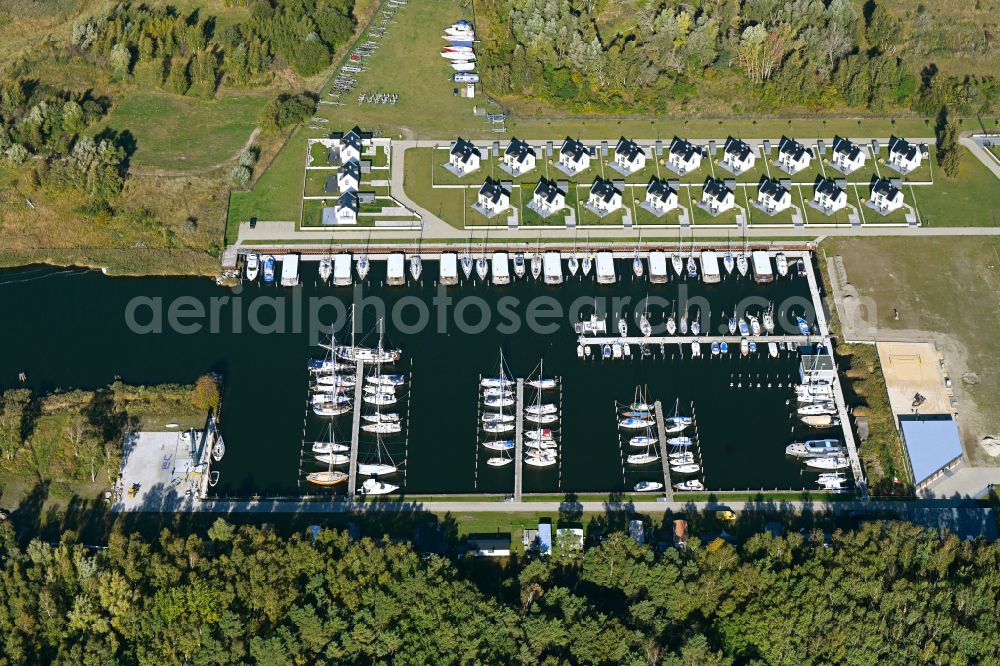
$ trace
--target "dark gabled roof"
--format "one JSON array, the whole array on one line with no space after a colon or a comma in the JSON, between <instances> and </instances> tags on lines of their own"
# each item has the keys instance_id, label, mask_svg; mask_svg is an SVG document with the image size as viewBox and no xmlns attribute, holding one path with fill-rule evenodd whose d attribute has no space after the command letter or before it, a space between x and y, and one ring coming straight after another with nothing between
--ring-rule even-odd
<instances>
[{"instance_id":1,"label":"dark gabled roof","mask_svg":"<svg viewBox=\"0 0 1000 666\"><path fill-rule=\"evenodd\" d=\"M667 182L658 178L653 176L648 183L646 192L647 196L651 196L664 202L668 201L670 195L674 192Z\"/></svg>"},{"instance_id":2,"label":"dark gabled roof","mask_svg":"<svg viewBox=\"0 0 1000 666\"><path fill-rule=\"evenodd\" d=\"M356 126L346 133L341 131L334 132L330 135L332 139L338 140L343 144L355 147L360 151L364 141L370 141L373 137L372 131L363 131L357 126Z\"/></svg>"},{"instance_id":3,"label":"dark gabled roof","mask_svg":"<svg viewBox=\"0 0 1000 666\"><path fill-rule=\"evenodd\" d=\"M704 186L704 194L706 194L718 201L722 201L731 191L722 180L709 177L706 180Z\"/></svg>"},{"instance_id":4,"label":"dark gabled roof","mask_svg":"<svg viewBox=\"0 0 1000 666\"><path fill-rule=\"evenodd\" d=\"M360 181L361 171L360 163L353 159L352 159L342 165L338 170L338 175L349 175Z\"/></svg>"},{"instance_id":5,"label":"dark gabled roof","mask_svg":"<svg viewBox=\"0 0 1000 666\"><path fill-rule=\"evenodd\" d=\"M623 156L628 162L635 162L639 154L643 154L643 151L638 144L624 137L621 137L618 142L615 149L615 154Z\"/></svg>"},{"instance_id":6,"label":"dark gabled roof","mask_svg":"<svg viewBox=\"0 0 1000 666\"><path fill-rule=\"evenodd\" d=\"M808 152L804 146L795 140L791 139L786 136L782 136L779 145L779 154L786 155L799 162Z\"/></svg>"},{"instance_id":7,"label":"dark gabled roof","mask_svg":"<svg viewBox=\"0 0 1000 666\"><path fill-rule=\"evenodd\" d=\"M590 155L590 152L586 146L578 140L567 137L564 141L560 150L560 155L568 157L575 162L579 162L584 155Z\"/></svg>"},{"instance_id":8,"label":"dark gabled roof","mask_svg":"<svg viewBox=\"0 0 1000 666\"><path fill-rule=\"evenodd\" d=\"M357 212L359 208L359 199L357 193L353 192L346 192L339 197L337 201L337 208L349 208Z\"/></svg>"},{"instance_id":9,"label":"dark gabled roof","mask_svg":"<svg viewBox=\"0 0 1000 666\"><path fill-rule=\"evenodd\" d=\"M519 163L524 162L527 156L530 155L534 156L536 154L535 150L531 146L513 136L505 152L505 156L511 156Z\"/></svg>"},{"instance_id":10,"label":"dark gabled roof","mask_svg":"<svg viewBox=\"0 0 1000 666\"><path fill-rule=\"evenodd\" d=\"M561 194L565 197L565 193L561 191L556 182L543 177L537 184L533 194L542 199L547 203L553 203L556 197Z\"/></svg>"},{"instance_id":11,"label":"dark gabled roof","mask_svg":"<svg viewBox=\"0 0 1000 666\"><path fill-rule=\"evenodd\" d=\"M839 198L844 192L843 188L837 185L836 182L831 179L826 179L824 178L819 181L816 187L816 192L834 199Z\"/></svg>"},{"instance_id":12,"label":"dark gabled roof","mask_svg":"<svg viewBox=\"0 0 1000 666\"><path fill-rule=\"evenodd\" d=\"M889 142L889 149L890 155L899 155L905 159L911 161L917 157L918 151L922 152L921 147L915 144L910 143L904 139L893 136Z\"/></svg>"},{"instance_id":13,"label":"dark gabled roof","mask_svg":"<svg viewBox=\"0 0 1000 666\"><path fill-rule=\"evenodd\" d=\"M861 153L861 148L850 140L836 135L833 141L833 150L834 154L839 154L852 161L855 161Z\"/></svg>"},{"instance_id":14,"label":"dark gabled roof","mask_svg":"<svg viewBox=\"0 0 1000 666\"><path fill-rule=\"evenodd\" d=\"M898 194L900 194L900 190L888 180L884 179L877 179L872 186L872 190L873 194L879 194L884 196L889 199L895 199Z\"/></svg>"},{"instance_id":15,"label":"dark gabled roof","mask_svg":"<svg viewBox=\"0 0 1000 666\"><path fill-rule=\"evenodd\" d=\"M503 196L509 197L509 193L503 187L501 181L496 180L491 177L487 177L484 183L479 191L479 195L487 197L492 203L499 203Z\"/></svg>"},{"instance_id":16,"label":"dark gabled roof","mask_svg":"<svg viewBox=\"0 0 1000 666\"><path fill-rule=\"evenodd\" d=\"M481 151L472 143L459 137L451 148L450 155L457 157L463 163L467 163L473 155L481 158Z\"/></svg>"},{"instance_id":17,"label":"dark gabled roof","mask_svg":"<svg viewBox=\"0 0 1000 666\"><path fill-rule=\"evenodd\" d=\"M675 136L672 140L669 147L669 153L680 157L684 162L690 162L694 155L700 153L699 149L688 141Z\"/></svg>"},{"instance_id":18,"label":"dark gabled roof","mask_svg":"<svg viewBox=\"0 0 1000 666\"><path fill-rule=\"evenodd\" d=\"M594 179L591 189L590 194L606 202L611 202L616 194L621 194L615 187L612 181L606 180L599 176Z\"/></svg>"},{"instance_id":19,"label":"dark gabled roof","mask_svg":"<svg viewBox=\"0 0 1000 666\"><path fill-rule=\"evenodd\" d=\"M745 142L739 139L729 136L726 141L724 147L724 154L731 155L740 161L745 161L753 152L749 145Z\"/></svg>"},{"instance_id":20,"label":"dark gabled roof","mask_svg":"<svg viewBox=\"0 0 1000 666\"><path fill-rule=\"evenodd\" d=\"M766 179L759 185L759 192L764 194L776 200L782 199L785 195L789 194L788 190L777 181L773 179Z\"/></svg>"}]
</instances>

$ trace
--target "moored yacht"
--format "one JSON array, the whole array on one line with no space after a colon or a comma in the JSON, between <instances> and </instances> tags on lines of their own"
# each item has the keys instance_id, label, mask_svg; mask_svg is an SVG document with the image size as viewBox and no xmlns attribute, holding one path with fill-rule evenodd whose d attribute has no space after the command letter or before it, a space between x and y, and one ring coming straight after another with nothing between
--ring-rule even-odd
<instances>
[{"instance_id":1,"label":"moored yacht","mask_svg":"<svg viewBox=\"0 0 1000 666\"><path fill-rule=\"evenodd\" d=\"M256 280L258 276L260 267L259 256L255 253L249 253L246 258L246 278L251 282Z\"/></svg>"}]
</instances>

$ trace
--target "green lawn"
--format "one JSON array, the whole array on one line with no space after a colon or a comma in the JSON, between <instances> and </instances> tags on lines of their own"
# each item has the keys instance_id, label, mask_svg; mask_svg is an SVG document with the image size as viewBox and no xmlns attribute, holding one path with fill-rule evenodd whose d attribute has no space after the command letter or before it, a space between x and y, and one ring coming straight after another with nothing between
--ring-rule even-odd
<instances>
[{"instance_id":1,"label":"green lawn","mask_svg":"<svg viewBox=\"0 0 1000 666\"><path fill-rule=\"evenodd\" d=\"M520 201L521 205L519 213L519 226L565 226L570 210L575 210L577 202L577 189L576 185L571 185L566 194L566 208L561 211L552 214L544 218L528 207L533 195L535 184L524 184L517 187L512 195L512 205L519 205L518 194L520 194Z\"/></svg>"},{"instance_id":2,"label":"green lawn","mask_svg":"<svg viewBox=\"0 0 1000 666\"><path fill-rule=\"evenodd\" d=\"M933 186L912 187L913 194L905 193L910 204L915 197L923 225L944 226L995 226L1000 223L1000 182L988 168L964 148L960 171L958 178L951 178L935 166L935 181Z\"/></svg>"},{"instance_id":3,"label":"green lawn","mask_svg":"<svg viewBox=\"0 0 1000 666\"><path fill-rule=\"evenodd\" d=\"M688 195L691 201L691 208L693 212L693 218L690 222L694 225L735 225L737 221L736 216L738 208L722 213L717 216L713 216L709 213L698 206L697 203L701 201L702 195L702 187L692 187L688 189ZM746 188L737 187L734 192L735 200L737 207L741 206L746 207L746 200L742 191L740 191ZM683 203L684 199L682 195L680 198Z\"/></svg>"},{"instance_id":4,"label":"green lawn","mask_svg":"<svg viewBox=\"0 0 1000 666\"><path fill-rule=\"evenodd\" d=\"M300 218L301 198L303 183L303 163L306 147L307 134L300 126L292 135L249 192L231 192L226 237L228 243L235 241L239 224L253 217L266 221L296 221Z\"/></svg>"},{"instance_id":5,"label":"green lawn","mask_svg":"<svg viewBox=\"0 0 1000 666\"><path fill-rule=\"evenodd\" d=\"M633 212L633 225L678 225L681 208L675 209L662 216L658 217L640 207L645 200L645 188L630 188L624 198L627 205L631 205ZM684 207L688 203L686 188L681 188L678 197L680 205Z\"/></svg>"},{"instance_id":6,"label":"green lawn","mask_svg":"<svg viewBox=\"0 0 1000 666\"><path fill-rule=\"evenodd\" d=\"M411 148L404 153L404 191L416 203L458 229L464 228L467 214L472 212L467 208L474 200L477 190L470 188L431 188L431 175L430 148Z\"/></svg>"},{"instance_id":7,"label":"green lawn","mask_svg":"<svg viewBox=\"0 0 1000 666\"><path fill-rule=\"evenodd\" d=\"M268 101L268 95L228 95L210 100L178 96L156 91L130 91L118 100L112 112L100 125L118 131L128 131L134 136L137 146L131 162L138 168L155 168L171 170L188 170L209 167L229 160L241 149L256 126L256 119L260 109Z\"/></svg>"}]
</instances>

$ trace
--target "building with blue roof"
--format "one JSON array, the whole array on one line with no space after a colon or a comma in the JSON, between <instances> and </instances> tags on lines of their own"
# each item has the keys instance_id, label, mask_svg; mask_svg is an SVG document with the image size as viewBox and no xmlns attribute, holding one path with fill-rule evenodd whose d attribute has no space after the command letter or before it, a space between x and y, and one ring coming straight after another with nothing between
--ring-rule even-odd
<instances>
[{"instance_id":1,"label":"building with blue roof","mask_svg":"<svg viewBox=\"0 0 1000 666\"><path fill-rule=\"evenodd\" d=\"M916 492L918 492L951 470L962 464L963 450L957 424L950 415L901 415L899 417L900 427L910 462Z\"/></svg>"}]
</instances>

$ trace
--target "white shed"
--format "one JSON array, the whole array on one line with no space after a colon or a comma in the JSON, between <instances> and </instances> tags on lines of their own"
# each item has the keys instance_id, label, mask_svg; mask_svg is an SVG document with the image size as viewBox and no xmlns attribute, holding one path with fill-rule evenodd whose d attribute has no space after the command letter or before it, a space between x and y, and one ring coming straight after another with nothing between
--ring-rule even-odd
<instances>
[{"instance_id":1,"label":"white shed","mask_svg":"<svg viewBox=\"0 0 1000 666\"><path fill-rule=\"evenodd\" d=\"M458 270L457 257L456 253L451 252L441 253L440 260L440 283L443 285L453 285L458 284Z\"/></svg>"},{"instance_id":2,"label":"white shed","mask_svg":"<svg viewBox=\"0 0 1000 666\"><path fill-rule=\"evenodd\" d=\"M349 286L352 282L352 255L348 253L334 255L333 276L333 284L336 286Z\"/></svg>"},{"instance_id":3,"label":"white shed","mask_svg":"<svg viewBox=\"0 0 1000 666\"><path fill-rule=\"evenodd\" d=\"M405 258L403 253L393 253L389 255L387 266L387 285L401 285L405 284Z\"/></svg>"},{"instance_id":4,"label":"white shed","mask_svg":"<svg viewBox=\"0 0 1000 666\"><path fill-rule=\"evenodd\" d=\"M706 283L718 283L721 279L718 258L714 251L705 251L701 253L701 260L703 280Z\"/></svg>"},{"instance_id":5,"label":"white shed","mask_svg":"<svg viewBox=\"0 0 1000 666\"><path fill-rule=\"evenodd\" d=\"M616 280L614 261L612 253L607 251L602 252L598 252L596 256L596 266L597 282L600 284L614 284Z\"/></svg>"},{"instance_id":6,"label":"white shed","mask_svg":"<svg viewBox=\"0 0 1000 666\"><path fill-rule=\"evenodd\" d=\"M491 263L492 273L492 283L495 285L505 285L510 283L510 277L508 257L507 253L503 252L497 252L493 254Z\"/></svg>"},{"instance_id":7,"label":"white shed","mask_svg":"<svg viewBox=\"0 0 1000 666\"><path fill-rule=\"evenodd\" d=\"M561 253L552 251L554 252L545 252L543 260L543 276L545 284L560 284L563 280L561 258Z\"/></svg>"},{"instance_id":8,"label":"white shed","mask_svg":"<svg viewBox=\"0 0 1000 666\"><path fill-rule=\"evenodd\" d=\"M299 254L288 254L283 257L282 262L282 268L280 284L283 286L297 286L299 282L298 266L299 266Z\"/></svg>"},{"instance_id":9,"label":"white shed","mask_svg":"<svg viewBox=\"0 0 1000 666\"><path fill-rule=\"evenodd\" d=\"M754 251L752 254L752 265L755 281L762 283L768 283L773 281L774 277L768 253L765 251Z\"/></svg>"},{"instance_id":10,"label":"white shed","mask_svg":"<svg viewBox=\"0 0 1000 666\"><path fill-rule=\"evenodd\" d=\"M661 251L651 251L649 254L649 264L650 282L654 284L659 284L666 283L668 278L667 267L667 261L666 254Z\"/></svg>"}]
</instances>

